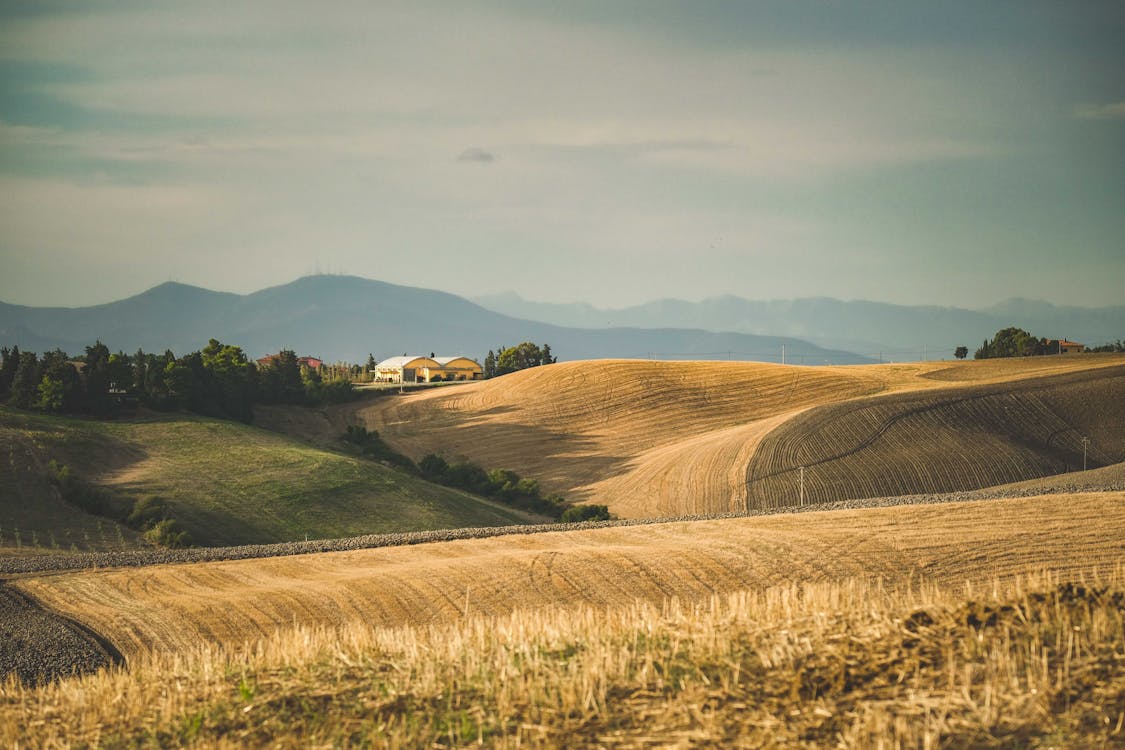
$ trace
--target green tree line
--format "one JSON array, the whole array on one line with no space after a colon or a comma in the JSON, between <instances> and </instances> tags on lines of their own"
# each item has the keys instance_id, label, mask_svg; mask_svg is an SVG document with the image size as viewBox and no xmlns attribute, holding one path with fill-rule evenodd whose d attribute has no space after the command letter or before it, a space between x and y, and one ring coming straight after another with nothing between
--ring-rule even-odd
<instances>
[{"instance_id":1,"label":"green tree line","mask_svg":"<svg viewBox=\"0 0 1125 750\"><path fill-rule=\"evenodd\" d=\"M251 422L254 404L322 404L348 400L354 396L348 368L339 368L326 379L315 369L300 366L295 352L284 349L271 365L259 367L238 346L226 345L212 338L204 349L179 357L169 350L159 355L138 350L135 354L113 353L100 341L85 348L84 354L73 357L58 349L40 355L14 347L0 349L0 401L21 408L57 413L106 414L122 404L135 402L160 410L184 409L205 415Z\"/></svg>"},{"instance_id":2,"label":"green tree line","mask_svg":"<svg viewBox=\"0 0 1125 750\"><path fill-rule=\"evenodd\" d=\"M1058 339L1039 338L1018 327L1008 327L998 331L991 340L985 340L975 353L974 358L979 359L1034 356L1047 355L1059 353L1060 343ZM1125 350L1121 340L1116 342L1094 347L1086 348L1085 352L1095 353L1100 352L1121 352Z\"/></svg>"},{"instance_id":3,"label":"green tree line","mask_svg":"<svg viewBox=\"0 0 1125 750\"><path fill-rule=\"evenodd\" d=\"M510 347L500 346L496 351L490 350L485 357L482 367L484 379L491 378L521 370L557 362L557 357L553 356L549 344L545 344L540 347L530 342L523 342L518 345Z\"/></svg>"}]
</instances>

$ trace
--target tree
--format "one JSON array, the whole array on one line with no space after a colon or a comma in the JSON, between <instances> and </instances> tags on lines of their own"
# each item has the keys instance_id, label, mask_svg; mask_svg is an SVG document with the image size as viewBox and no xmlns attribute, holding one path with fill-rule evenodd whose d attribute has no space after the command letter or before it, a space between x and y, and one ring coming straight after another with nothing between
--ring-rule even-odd
<instances>
[{"instance_id":1,"label":"tree","mask_svg":"<svg viewBox=\"0 0 1125 750\"><path fill-rule=\"evenodd\" d=\"M148 360L143 350L139 348L132 359L133 369L132 385L131 390L134 392L143 396L146 390L146 384L148 365Z\"/></svg>"},{"instance_id":2,"label":"tree","mask_svg":"<svg viewBox=\"0 0 1125 750\"><path fill-rule=\"evenodd\" d=\"M489 350L484 360L483 369L483 378L488 379L494 377L496 374L496 358L493 351Z\"/></svg>"},{"instance_id":3,"label":"tree","mask_svg":"<svg viewBox=\"0 0 1125 750\"><path fill-rule=\"evenodd\" d=\"M92 346L85 347L85 366L83 373L87 405L90 410L96 413L103 413L109 409L109 395L110 381L109 362L110 354L109 349L99 340Z\"/></svg>"},{"instance_id":4,"label":"tree","mask_svg":"<svg viewBox=\"0 0 1125 750\"><path fill-rule=\"evenodd\" d=\"M954 354L957 359L965 359L968 353L968 348L964 346L958 346L955 350Z\"/></svg>"},{"instance_id":5,"label":"tree","mask_svg":"<svg viewBox=\"0 0 1125 750\"><path fill-rule=\"evenodd\" d=\"M496 375L501 375L546 364L552 361L549 346L545 345L545 351L531 342L524 342L516 346L503 349L496 359Z\"/></svg>"},{"instance_id":6,"label":"tree","mask_svg":"<svg viewBox=\"0 0 1125 750\"><path fill-rule=\"evenodd\" d=\"M6 400L10 394L12 384L20 359L20 352L18 346L14 346L10 349L5 347L0 350L0 401Z\"/></svg>"},{"instance_id":7,"label":"tree","mask_svg":"<svg viewBox=\"0 0 1125 750\"><path fill-rule=\"evenodd\" d=\"M246 422L251 421L254 396L251 377L251 369L246 356L239 346L225 345L215 339L211 339L200 355L205 374L204 382L209 392L207 402L217 406L219 413L215 416L227 416Z\"/></svg>"},{"instance_id":8,"label":"tree","mask_svg":"<svg viewBox=\"0 0 1125 750\"><path fill-rule=\"evenodd\" d=\"M37 355L33 352L21 352L10 390L10 404L22 408L31 408L38 396L38 387L41 379L39 371L39 364Z\"/></svg>"},{"instance_id":9,"label":"tree","mask_svg":"<svg viewBox=\"0 0 1125 750\"><path fill-rule=\"evenodd\" d=\"M373 354L369 353L366 363L365 367L365 371L369 373L374 371L377 366L376 360L374 359Z\"/></svg>"},{"instance_id":10,"label":"tree","mask_svg":"<svg viewBox=\"0 0 1125 750\"><path fill-rule=\"evenodd\" d=\"M991 341L986 340L982 346L975 354L976 359L1040 355L1046 353L1046 340L1037 338L1026 331L1013 327L1008 327L997 332Z\"/></svg>"},{"instance_id":11,"label":"tree","mask_svg":"<svg viewBox=\"0 0 1125 750\"><path fill-rule=\"evenodd\" d=\"M80 410L84 405L80 378L77 371L69 359L66 353L60 350L44 353L39 365L41 376L38 387L38 396L33 406L49 412L67 412Z\"/></svg>"}]
</instances>

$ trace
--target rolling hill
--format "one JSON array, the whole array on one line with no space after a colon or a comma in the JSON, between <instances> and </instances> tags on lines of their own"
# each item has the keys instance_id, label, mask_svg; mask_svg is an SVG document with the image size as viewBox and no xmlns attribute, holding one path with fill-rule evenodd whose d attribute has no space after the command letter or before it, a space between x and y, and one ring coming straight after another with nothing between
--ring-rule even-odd
<instances>
[{"instance_id":1,"label":"rolling hill","mask_svg":"<svg viewBox=\"0 0 1125 750\"><path fill-rule=\"evenodd\" d=\"M529 515L387 468L380 464L314 446L274 433L237 423L185 415L158 415L108 421L34 415L0 407L0 439L9 446L0 466L0 552L16 554L127 549L144 545L137 534L108 520L90 515L63 501L47 479L47 463L53 459L69 467L78 476L110 492L123 507L142 497L160 496L195 544L206 546L280 542L386 532L525 523Z\"/></svg>"},{"instance_id":2,"label":"rolling hill","mask_svg":"<svg viewBox=\"0 0 1125 750\"><path fill-rule=\"evenodd\" d=\"M851 460L864 461L873 478L869 487L846 470L831 472L836 489L817 498L831 500L922 491L946 491L1039 477L1075 467L1075 430L1099 442L1099 465L1125 459L1104 410L1125 400L1125 381L1119 376L1125 359L1118 355L1043 358L822 368L746 363L600 361L551 365L465 386L336 408L322 424L302 423L303 433L329 433L354 420L360 420L414 459L433 451L451 459L464 455L484 465L511 468L576 501L603 503L621 517L672 516L725 512L797 502L789 460L789 443L806 439L851 446L896 427ZM951 415L940 440L925 418L902 418L926 400L992 404L992 417L974 427L975 414ZM910 481L910 464L925 453L928 459L926 481ZM854 424L820 419L830 407L856 413ZM1019 403L1023 422L1005 421L1003 407ZM1054 427L1037 432L1026 424L1049 417ZM1069 428L1066 446L1054 445L1053 432ZM779 462L777 471L761 462ZM771 472L775 480L757 481ZM973 399L979 393L993 400Z\"/></svg>"},{"instance_id":3,"label":"rolling hill","mask_svg":"<svg viewBox=\"0 0 1125 750\"><path fill-rule=\"evenodd\" d=\"M113 350L173 351L180 355L203 347L211 337L240 346L255 358L287 347L331 361L364 362L370 352L379 359L407 352L441 352L483 359L488 350L525 341L550 344L561 360L620 357L675 359L748 359L780 362L783 348L790 360L840 364L865 362L869 359L833 348L826 349L793 338L688 330L681 327L578 329L522 320L492 312L455 295L348 276L311 276L246 295L224 293L168 282L126 300L84 308L36 308L0 303L0 343L38 351L59 348L74 354L99 338Z\"/></svg>"},{"instance_id":4,"label":"rolling hill","mask_svg":"<svg viewBox=\"0 0 1125 750\"><path fill-rule=\"evenodd\" d=\"M1125 366L1004 383L967 386L860 399L822 406L793 417L764 438L747 468L748 506L755 508L792 504L803 472L805 502L818 503L857 498L969 490L1083 469L1083 438L1089 438L1087 464L1092 469L1125 461L1125 438L1119 427L1125 420Z\"/></svg>"}]
</instances>

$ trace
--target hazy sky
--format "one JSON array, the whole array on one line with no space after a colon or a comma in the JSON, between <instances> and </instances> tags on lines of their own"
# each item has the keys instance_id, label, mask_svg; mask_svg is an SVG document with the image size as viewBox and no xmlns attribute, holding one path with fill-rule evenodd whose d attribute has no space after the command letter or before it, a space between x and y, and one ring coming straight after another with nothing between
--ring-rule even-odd
<instances>
[{"instance_id":1,"label":"hazy sky","mask_svg":"<svg viewBox=\"0 0 1125 750\"><path fill-rule=\"evenodd\" d=\"M622 305L669 295L690 299L729 293L757 299L813 295L980 307L1013 295L1088 306L1122 302L1125 285L1125 6L1120 2L610 2L223 2L0 4L0 300L26 304L88 304L121 298L169 279L243 293L315 272L340 272L471 295L514 289L530 299Z\"/></svg>"}]
</instances>

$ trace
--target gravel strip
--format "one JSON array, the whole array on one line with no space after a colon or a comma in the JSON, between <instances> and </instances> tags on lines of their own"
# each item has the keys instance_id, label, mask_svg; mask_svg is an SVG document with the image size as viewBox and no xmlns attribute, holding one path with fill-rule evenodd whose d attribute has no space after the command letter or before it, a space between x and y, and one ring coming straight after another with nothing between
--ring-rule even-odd
<instances>
[{"instance_id":1,"label":"gravel strip","mask_svg":"<svg viewBox=\"0 0 1125 750\"><path fill-rule=\"evenodd\" d=\"M356 550L504 536L722 519L793 513L928 504L1025 497L1029 495L1056 494L1097 491L1125 491L1125 481L1111 481L1092 486L1086 483L1060 484L1041 489L1005 488L935 494L859 499L801 506L790 506L737 513L591 522L507 526L409 532L270 544L195 548L176 550L164 549L0 558L0 575L7 575L87 569L131 567L178 563L222 561Z\"/></svg>"}]
</instances>

